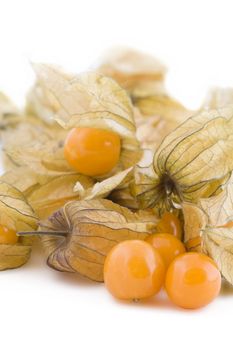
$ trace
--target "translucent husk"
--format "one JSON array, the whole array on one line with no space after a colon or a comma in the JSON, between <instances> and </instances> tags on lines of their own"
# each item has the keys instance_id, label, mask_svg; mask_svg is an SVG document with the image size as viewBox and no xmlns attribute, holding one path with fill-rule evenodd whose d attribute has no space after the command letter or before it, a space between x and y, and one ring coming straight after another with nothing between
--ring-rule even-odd
<instances>
[{"instance_id":1,"label":"translucent husk","mask_svg":"<svg viewBox=\"0 0 233 350\"><path fill-rule=\"evenodd\" d=\"M30 231L37 228L37 219L32 209L26 200L22 193L15 188L3 182L0 182L0 225L4 226L17 232L22 230L26 231ZM0 270L10 269L18 267L26 263L30 256L32 240L25 237L20 237L16 244L0 244Z\"/></svg>"},{"instance_id":2,"label":"translucent husk","mask_svg":"<svg viewBox=\"0 0 233 350\"><path fill-rule=\"evenodd\" d=\"M136 167L135 174L135 184L132 189L143 207L152 207L158 205L164 210L168 210L174 206L178 205L185 201L193 202L194 203L200 198L210 197L218 192L222 184L225 183L233 169L233 159L231 155L233 150L233 139L232 135L233 127L233 108L230 106L222 109L203 111L190 118L182 124L167 136L156 151L154 155L153 165L146 167Z\"/></svg>"},{"instance_id":3,"label":"translucent husk","mask_svg":"<svg viewBox=\"0 0 233 350\"><path fill-rule=\"evenodd\" d=\"M66 204L59 210L46 220L40 222L39 233L42 237L42 241L48 254L48 258L47 262L49 266L59 271L76 272L90 279L101 282L103 281L103 266L105 258L110 249L116 244L121 241L131 239L145 239L155 228L157 220L156 216L152 213L147 211L138 211L134 213L127 209L105 199L94 200L73 201Z\"/></svg>"}]
</instances>

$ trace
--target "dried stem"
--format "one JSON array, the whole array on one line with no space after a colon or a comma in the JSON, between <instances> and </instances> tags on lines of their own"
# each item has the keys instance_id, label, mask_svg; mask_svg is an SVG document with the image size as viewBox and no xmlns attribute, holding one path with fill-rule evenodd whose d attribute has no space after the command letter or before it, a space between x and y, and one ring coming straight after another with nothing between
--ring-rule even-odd
<instances>
[{"instance_id":1,"label":"dried stem","mask_svg":"<svg viewBox=\"0 0 233 350\"><path fill-rule=\"evenodd\" d=\"M43 235L50 236L65 237L67 234L67 232L63 231L33 231L29 232L25 231L27 232L17 232L17 235L22 236L26 236Z\"/></svg>"}]
</instances>

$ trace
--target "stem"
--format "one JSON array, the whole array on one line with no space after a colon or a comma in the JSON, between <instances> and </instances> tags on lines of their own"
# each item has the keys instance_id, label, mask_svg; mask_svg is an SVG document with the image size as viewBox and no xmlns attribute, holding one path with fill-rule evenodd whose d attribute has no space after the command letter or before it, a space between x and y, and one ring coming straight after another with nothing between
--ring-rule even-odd
<instances>
[{"instance_id":1,"label":"stem","mask_svg":"<svg viewBox=\"0 0 233 350\"><path fill-rule=\"evenodd\" d=\"M63 231L33 231L29 232L25 231L27 232L17 232L17 235L22 236L28 236L41 235L50 236L65 237L67 234L67 232Z\"/></svg>"}]
</instances>

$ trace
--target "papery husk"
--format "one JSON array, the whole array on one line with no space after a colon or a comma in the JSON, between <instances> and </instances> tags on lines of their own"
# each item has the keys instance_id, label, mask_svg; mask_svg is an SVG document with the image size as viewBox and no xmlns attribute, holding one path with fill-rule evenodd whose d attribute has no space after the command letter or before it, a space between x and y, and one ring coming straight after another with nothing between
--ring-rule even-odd
<instances>
[{"instance_id":1,"label":"papery husk","mask_svg":"<svg viewBox=\"0 0 233 350\"><path fill-rule=\"evenodd\" d=\"M3 174L0 179L12 185L22 192L38 217L41 219L46 218L69 201L75 199L80 199L85 192L89 189L92 189L94 182L92 178L78 174L67 174L59 176L41 176L37 173L32 171L27 167L18 167ZM75 185L80 191L74 191Z\"/></svg>"},{"instance_id":2,"label":"papery husk","mask_svg":"<svg viewBox=\"0 0 233 350\"><path fill-rule=\"evenodd\" d=\"M112 171L101 178L107 178L136 164L141 156L141 152L138 141L136 137L136 129L134 119L134 111L130 99L125 91L115 82L111 79L96 73L87 73L73 77L66 75L59 70L49 65L38 64L34 66L41 89L45 89L57 104L52 113L53 117L64 129L68 130L75 127L88 127L99 128L113 131L119 134L121 141L121 150L120 159L117 165ZM64 149L61 139L58 139L56 144L50 145L58 154L52 154L51 159L48 159L49 155L47 153L47 159L51 162L53 170L59 156L59 163L57 167L60 171L70 172L71 170L63 155L58 148ZM46 156L41 149L46 148L47 150L49 145L43 146L41 143L33 157L41 158Z\"/></svg>"},{"instance_id":3,"label":"papery husk","mask_svg":"<svg viewBox=\"0 0 233 350\"><path fill-rule=\"evenodd\" d=\"M37 118L51 126L57 125L54 120L54 115L59 111L60 107L59 103L51 92L45 86L41 86L38 80L30 90L27 96L25 109L26 113L32 115ZM65 72L59 67L59 73L66 79L72 79L73 75L69 74Z\"/></svg>"},{"instance_id":4,"label":"papery husk","mask_svg":"<svg viewBox=\"0 0 233 350\"><path fill-rule=\"evenodd\" d=\"M208 217L201 207L196 204L185 202L182 205L182 209L184 220L184 242L186 246L186 248L190 251L194 251L201 252L202 250L202 240L201 233L202 235L202 230L206 228L208 224Z\"/></svg>"},{"instance_id":5,"label":"papery husk","mask_svg":"<svg viewBox=\"0 0 233 350\"><path fill-rule=\"evenodd\" d=\"M43 237L48 233L48 237L42 239L49 252L48 261L48 265L57 270L69 272L76 272L92 280L103 282L103 266L105 258L110 249L116 244L121 241L131 239L145 239L154 229L156 225L157 219L153 213L146 211L139 211L135 213L108 200L104 199L99 200L79 201L73 201L68 203L49 218L40 223L39 234ZM52 235L61 235L65 237L57 237L53 238Z\"/></svg>"},{"instance_id":6,"label":"papery husk","mask_svg":"<svg viewBox=\"0 0 233 350\"><path fill-rule=\"evenodd\" d=\"M15 166L15 164L9 166L10 170L7 171L0 176L0 181L4 182L12 186L18 190L26 197L31 194L34 190L40 186L40 183L38 175L27 167L25 166Z\"/></svg>"},{"instance_id":7,"label":"papery husk","mask_svg":"<svg viewBox=\"0 0 233 350\"><path fill-rule=\"evenodd\" d=\"M116 80L121 86L128 90L134 106L138 108L142 114L136 112L135 117L137 128L137 136L143 148L149 148L155 150L167 134L173 130L182 122L190 116L192 112L188 110L178 102L169 96L166 91L164 84L164 78L166 70L164 66L159 61L153 57L137 51L129 49L113 50L103 58L98 70L105 75L109 76Z\"/></svg>"},{"instance_id":8,"label":"papery husk","mask_svg":"<svg viewBox=\"0 0 233 350\"><path fill-rule=\"evenodd\" d=\"M108 197L111 200L116 203L120 205L128 208L134 210L139 210L140 208L139 202L137 200L132 194L130 189L128 186L121 189L116 189L112 191Z\"/></svg>"},{"instance_id":9,"label":"papery husk","mask_svg":"<svg viewBox=\"0 0 233 350\"><path fill-rule=\"evenodd\" d=\"M163 82L166 71L166 69L164 65L152 56L133 49L116 48L103 56L97 69L100 72L104 75L111 77L115 80L125 89L129 92L131 96L140 96L144 95L146 90L146 95L159 91L159 92L164 91Z\"/></svg>"},{"instance_id":10,"label":"papery husk","mask_svg":"<svg viewBox=\"0 0 233 350\"><path fill-rule=\"evenodd\" d=\"M40 120L33 117L27 116L17 127L17 129L4 132L2 141L3 145L4 165L5 170L9 170L20 167L26 167L36 174L45 177L52 176L56 176L69 173L74 173L65 160L63 153L63 144L67 132L57 125L52 127L49 126Z\"/></svg>"},{"instance_id":11,"label":"papery husk","mask_svg":"<svg viewBox=\"0 0 233 350\"><path fill-rule=\"evenodd\" d=\"M44 183L39 186L27 197L28 201L37 215L40 219L44 219L63 206L67 202L75 199L77 200L81 198L81 190L80 193L74 191L74 186L78 184L83 192L93 188L94 183L92 179L88 177L82 175L76 174L69 174L71 175L66 175L55 177Z\"/></svg>"},{"instance_id":12,"label":"papery husk","mask_svg":"<svg viewBox=\"0 0 233 350\"><path fill-rule=\"evenodd\" d=\"M233 285L233 271L232 267L233 257L233 230L228 225L232 223L233 219L233 182L232 177L223 185L219 194L210 198L200 199L197 204L189 203L183 203L182 207L185 224L185 243L189 251L199 251L209 255L215 261L224 277Z\"/></svg>"},{"instance_id":13,"label":"papery husk","mask_svg":"<svg viewBox=\"0 0 233 350\"><path fill-rule=\"evenodd\" d=\"M79 181L74 188L74 190L80 197L80 198L88 200L98 198L105 198L115 189L119 189L123 187L126 187L133 178L133 167L131 167L110 177L100 182L96 182L92 187L90 187L86 190L84 190L82 186L81 187Z\"/></svg>"},{"instance_id":14,"label":"papery husk","mask_svg":"<svg viewBox=\"0 0 233 350\"><path fill-rule=\"evenodd\" d=\"M1 131L13 126L17 125L18 123L21 119L21 113L20 111L8 97L4 94L0 92L0 129Z\"/></svg>"},{"instance_id":15,"label":"papery husk","mask_svg":"<svg viewBox=\"0 0 233 350\"><path fill-rule=\"evenodd\" d=\"M0 224L16 231L29 231L37 229L37 218L22 193L15 188L3 182L0 182ZM10 269L18 267L26 263L30 256L32 240L26 237L20 237L16 244L0 244L0 270Z\"/></svg>"},{"instance_id":16,"label":"papery husk","mask_svg":"<svg viewBox=\"0 0 233 350\"><path fill-rule=\"evenodd\" d=\"M159 96L160 95L146 98L139 101L135 101L135 105L140 109L140 113L136 113L137 136L143 148L149 148L155 151L166 136L171 132L189 117L192 115L192 112L188 110L177 102L168 96L163 95Z\"/></svg>"},{"instance_id":17,"label":"papery husk","mask_svg":"<svg viewBox=\"0 0 233 350\"><path fill-rule=\"evenodd\" d=\"M225 107L228 105L233 105L233 88L212 88L208 93L202 106L203 110L204 108L209 109L215 109Z\"/></svg>"},{"instance_id":18,"label":"papery husk","mask_svg":"<svg viewBox=\"0 0 233 350\"><path fill-rule=\"evenodd\" d=\"M221 185L226 182L229 175L233 168L233 159L231 155L233 150L233 107L229 107L217 110L203 111L190 118L168 135L161 144L155 153L153 163L149 168L137 168L135 174L135 185L133 189L135 194L141 202L142 207L151 207L159 205L168 211L172 206L186 201L195 202L200 198L209 197L216 194Z\"/></svg>"},{"instance_id":19,"label":"papery husk","mask_svg":"<svg viewBox=\"0 0 233 350\"><path fill-rule=\"evenodd\" d=\"M204 230L202 234L203 246L203 251L211 257L216 263L223 276L231 284L233 284L233 228L213 228L209 227Z\"/></svg>"}]
</instances>

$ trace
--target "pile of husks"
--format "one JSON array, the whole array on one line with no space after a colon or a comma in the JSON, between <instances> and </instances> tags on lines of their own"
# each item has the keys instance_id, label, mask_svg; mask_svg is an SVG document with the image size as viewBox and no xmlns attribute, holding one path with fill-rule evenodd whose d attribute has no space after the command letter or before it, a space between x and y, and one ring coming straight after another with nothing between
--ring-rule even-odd
<instances>
[{"instance_id":1,"label":"pile of husks","mask_svg":"<svg viewBox=\"0 0 233 350\"><path fill-rule=\"evenodd\" d=\"M38 79L28 95L25 110L18 110L5 95L0 94L0 124L4 173L0 181L0 234L17 232L17 237L8 240L0 239L0 270L19 267L29 259L33 240L40 238L43 245L49 266L60 271L75 272L96 281L103 281L103 265L107 254L116 243L127 240L143 240L149 235L158 231L160 219L169 212L182 223L181 237L188 250L203 252L215 261L222 275L228 282L233 283L233 166L233 89L216 89L210 93L198 111L191 111L169 96L164 85L165 67L154 58L132 50L111 52L94 71L75 75L66 73L54 66L43 64L32 65ZM99 169L90 158L82 158L82 153L77 160L72 152L72 144L76 148L74 130L84 130L89 140L82 141L98 150L98 140L106 134L114 148L114 157L107 156L107 151L94 158ZM108 167L108 160L113 161Z\"/></svg>"}]
</instances>

